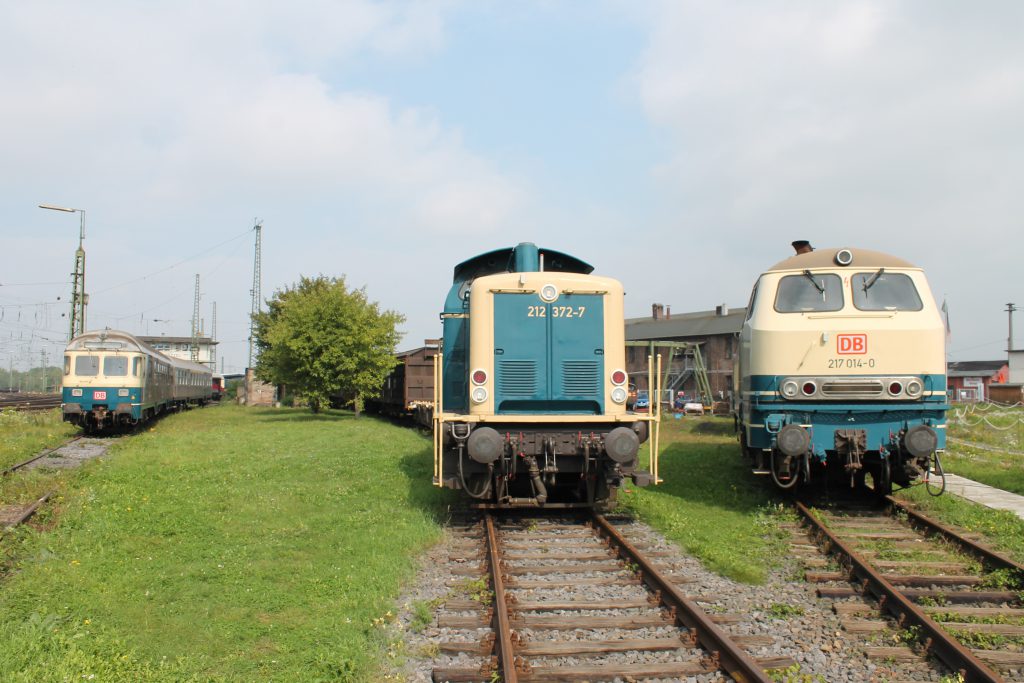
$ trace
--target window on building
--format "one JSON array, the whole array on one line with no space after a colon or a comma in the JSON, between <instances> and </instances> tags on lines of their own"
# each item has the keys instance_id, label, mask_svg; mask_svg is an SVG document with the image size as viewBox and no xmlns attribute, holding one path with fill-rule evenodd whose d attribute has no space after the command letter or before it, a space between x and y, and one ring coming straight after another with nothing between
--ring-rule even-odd
<instances>
[{"instance_id":1,"label":"window on building","mask_svg":"<svg viewBox=\"0 0 1024 683\"><path fill-rule=\"evenodd\" d=\"M775 309L782 313L839 311L844 305L841 279L838 275L829 273L813 273L807 271L803 274L785 276L780 280L775 302Z\"/></svg>"}]
</instances>

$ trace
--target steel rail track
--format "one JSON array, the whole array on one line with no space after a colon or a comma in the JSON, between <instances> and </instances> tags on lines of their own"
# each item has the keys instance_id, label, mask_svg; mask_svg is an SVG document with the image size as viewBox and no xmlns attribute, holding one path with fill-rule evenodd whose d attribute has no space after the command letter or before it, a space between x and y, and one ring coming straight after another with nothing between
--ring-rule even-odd
<instances>
[{"instance_id":1,"label":"steel rail track","mask_svg":"<svg viewBox=\"0 0 1024 683\"><path fill-rule=\"evenodd\" d=\"M48 501L56 492L56 489L52 489L34 502L19 514L15 519L4 526L0 531L0 540L4 537L18 526L24 523L34 515L42 505Z\"/></svg>"},{"instance_id":2,"label":"steel rail track","mask_svg":"<svg viewBox=\"0 0 1024 683\"><path fill-rule=\"evenodd\" d=\"M1008 557L997 552L958 533L953 529L915 510L892 496L887 496L886 500L889 504L892 511L902 513L907 515L912 525L920 527L958 545L962 549L996 568L1019 571L1024 579L1024 566Z\"/></svg>"},{"instance_id":3,"label":"steel rail track","mask_svg":"<svg viewBox=\"0 0 1024 683\"><path fill-rule=\"evenodd\" d=\"M512 631L509 618L501 566L499 540L492 513L485 513L484 518L487 536L488 561L495 606L492 626L496 635L495 648L503 683L518 683L518 672L516 666L515 653L512 641Z\"/></svg>"},{"instance_id":4,"label":"steel rail track","mask_svg":"<svg viewBox=\"0 0 1024 683\"><path fill-rule=\"evenodd\" d=\"M681 592L632 544L602 515L593 512L593 521L601 534L607 538L622 558L638 567L644 583L650 587L681 624L694 632L699 643L712 654L712 658L739 683L768 683L772 680L747 652L734 643L726 633L710 619L703 610Z\"/></svg>"},{"instance_id":5,"label":"steel rail track","mask_svg":"<svg viewBox=\"0 0 1024 683\"><path fill-rule=\"evenodd\" d=\"M505 538L491 512L483 510L482 521L486 545L481 555L471 554L487 564L479 567L489 578L493 602L490 610L479 617L450 616L443 621L449 628L491 628L492 632L475 651L491 660L479 669L434 668L433 681L473 681L500 680L505 683L606 680L617 676L635 678L689 676L723 669L738 683L769 683L772 679L765 674L765 667L790 666L789 658L754 659L691 599L687 598L661 570L600 513L581 518L589 530L560 527L561 538L591 539L593 550L567 552L543 552L518 556L530 542ZM649 592L647 599L617 600L609 598L580 601L520 601L506 589L523 589L532 580L520 578L525 574L580 573L579 563L592 564L585 572L620 572L624 566L631 571L628 579L612 577L579 579L582 584L607 585L643 585ZM703 648L704 654L698 659L663 663L630 663L621 671L614 665L543 666L530 661L533 657L605 654L629 650L664 651L679 648ZM676 626L684 630L681 638L650 637L607 641L536 641L522 638L516 629L571 630L581 628L584 623L590 628L636 628ZM636 607L662 608L656 616L523 616L522 611L545 610L589 611ZM527 559L536 561L538 554L544 559L577 561L576 565L563 569L558 565L522 567L513 563ZM473 567L466 566L460 575L473 575ZM457 651L468 652L461 643L451 643ZM471 608L462 605L451 609L456 613ZM442 643L441 651L453 651ZM559 646L570 645L571 652Z\"/></svg>"},{"instance_id":6,"label":"steel rail track","mask_svg":"<svg viewBox=\"0 0 1024 683\"><path fill-rule=\"evenodd\" d=\"M796 502L798 513L807 521L817 536L825 538L830 550L843 556L850 567L852 578L859 582L865 591L870 591L879 601L881 606L895 617L903 627L916 626L920 628L924 637L925 649L934 654L953 671L963 676L966 683L1005 683L1005 679L981 661L969 650L949 634L909 598L886 579L883 575L828 528L801 502Z\"/></svg>"},{"instance_id":7,"label":"steel rail track","mask_svg":"<svg viewBox=\"0 0 1024 683\"><path fill-rule=\"evenodd\" d=\"M84 437L80 435L71 438L58 446L47 450L25 461L18 463L7 468L0 472L0 477L4 477L37 461L53 453L62 448L83 438Z\"/></svg>"},{"instance_id":8,"label":"steel rail track","mask_svg":"<svg viewBox=\"0 0 1024 683\"><path fill-rule=\"evenodd\" d=\"M61 406L62 400L60 395L44 396L17 398L8 398L0 399L0 410L7 408L26 411L50 409Z\"/></svg>"}]
</instances>

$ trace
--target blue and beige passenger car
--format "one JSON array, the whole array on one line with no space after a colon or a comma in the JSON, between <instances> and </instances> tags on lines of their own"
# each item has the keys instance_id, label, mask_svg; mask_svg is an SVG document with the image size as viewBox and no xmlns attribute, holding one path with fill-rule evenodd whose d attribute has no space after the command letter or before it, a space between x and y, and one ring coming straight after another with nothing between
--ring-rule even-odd
<instances>
[{"instance_id":1,"label":"blue and beige passenger car","mask_svg":"<svg viewBox=\"0 0 1024 683\"><path fill-rule=\"evenodd\" d=\"M197 363L167 356L145 344L127 332L106 329L83 333L70 341L65 351L62 408L64 420L80 426L88 433L133 425L151 419L160 413L192 405L203 405L212 399L212 373L210 368Z\"/></svg>"},{"instance_id":2,"label":"blue and beige passenger car","mask_svg":"<svg viewBox=\"0 0 1024 683\"><path fill-rule=\"evenodd\" d=\"M904 486L929 472L945 444L946 420L945 327L922 269L902 259L884 253L854 248L811 249L809 243L797 242L798 254L767 269L755 284L741 334L734 398L740 441L759 473L770 475L776 486L786 489L827 479L861 488L869 483L879 493L888 493L894 484Z\"/></svg>"},{"instance_id":3,"label":"blue and beige passenger car","mask_svg":"<svg viewBox=\"0 0 1024 683\"><path fill-rule=\"evenodd\" d=\"M616 279L592 275L593 267L572 256L526 243L482 254L457 265L443 312L443 345L435 361L434 431L435 437L434 484L463 491L485 505L500 507L533 506L591 506L613 502L619 484L628 477L641 486L657 480L657 411L642 415L626 410L629 379L625 371L623 287ZM639 461L640 445L651 437L653 458L645 471Z\"/></svg>"}]
</instances>

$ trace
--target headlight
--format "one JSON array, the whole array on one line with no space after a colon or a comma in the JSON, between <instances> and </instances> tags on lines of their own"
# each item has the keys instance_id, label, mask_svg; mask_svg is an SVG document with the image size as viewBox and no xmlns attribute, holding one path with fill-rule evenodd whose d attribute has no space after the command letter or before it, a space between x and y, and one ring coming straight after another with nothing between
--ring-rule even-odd
<instances>
[{"instance_id":1,"label":"headlight","mask_svg":"<svg viewBox=\"0 0 1024 683\"><path fill-rule=\"evenodd\" d=\"M624 403L627 397L627 393L625 389L621 387L617 387L612 390L611 394L611 398L613 402L620 404Z\"/></svg>"},{"instance_id":2,"label":"headlight","mask_svg":"<svg viewBox=\"0 0 1024 683\"><path fill-rule=\"evenodd\" d=\"M472 390L471 394L472 400L476 403L482 403L486 401L488 396L487 388L481 387L477 387Z\"/></svg>"},{"instance_id":3,"label":"headlight","mask_svg":"<svg viewBox=\"0 0 1024 683\"><path fill-rule=\"evenodd\" d=\"M77 397L81 397L83 394L83 390L79 388L75 389L71 389L71 395Z\"/></svg>"},{"instance_id":4,"label":"headlight","mask_svg":"<svg viewBox=\"0 0 1024 683\"><path fill-rule=\"evenodd\" d=\"M906 395L911 398L917 398L921 396L923 392L923 384L919 379L913 378L907 382L905 389Z\"/></svg>"},{"instance_id":5,"label":"headlight","mask_svg":"<svg viewBox=\"0 0 1024 683\"><path fill-rule=\"evenodd\" d=\"M119 389L118 392L118 396L123 397L125 397L129 396L129 390L127 389Z\"/></svg>"},{"instance_id":6,"label":"headlight","mask_svg":"<svg viewBox=\"0 0 1024 683\"><path fill-rule=\"evenodd\" d=\"M549 303L554 301L558 296L558 291L556 286L552 284L545 284L540 291L540 298Z\"/></svg>"},{"instance_id":7,"label":"headlight","mask_svg":"<svg viewBox=\"0 0 1024 683\"><path fill-rule=\"evenodd\" d=\"M796 397L799 390L797 382L792 380L786 380L781 387L781 393L787 398L792 398Z\"/></svg>"}]
</instances>

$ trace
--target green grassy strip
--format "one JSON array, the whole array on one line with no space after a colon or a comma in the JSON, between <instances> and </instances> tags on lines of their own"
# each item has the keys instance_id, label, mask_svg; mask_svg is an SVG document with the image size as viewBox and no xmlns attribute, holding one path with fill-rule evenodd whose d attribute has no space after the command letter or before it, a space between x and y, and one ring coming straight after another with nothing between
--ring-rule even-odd
<instances>
[{"instance_id":1,"label":"green grassy strip","mask_svg":"<svg viewBox=\"0 0 1024 683\"><path fill-rule=\"evenodd\" d=\"M1024 408L992 407L985 411L977 410L970 412L970 404L958 406L949 413L948 434L950 438L943 461L946 471L1005 490L1024 495L1024 457L1019 452L1024 449Z\"/></svg>"},{"instance_id":2,"label":"green grassy strip","mask_svg":"<svg viewBox=\"0 0 1024 683\"><path fill-rule=\"evenodd\" d=\"M77 433L77 428L67 423L63 423L60 410L32 411L16 411L9 408L0 410L0 469L4 469L29 458L47 448L56 446Z\"/></svg>"},{"instance_id":3,"label":"green grassy strip","mask_svg":"<svg viewBox=\"0 0 1024 683\"><path fill-rule=\"evenodd\" d=\"M1018 562L1024 562L1024 521L1011 512L991 509L947 493L938 497L933 497L925 491L923 485L896 492L896 497L916 503L924 513L950 525L958 526L968 531L981 533L986 537L987 543L1008 554Z\"/></svg>"},{"instance_id":4,"label":"green grassy strip","mask_svg":"<svg viewBox=\"0 0 1024 683\"><path fill-rule=\"evenodd\" d=\"M295 410L248 409L226 406L170 416L142 434L121 440L110 457L77 471L61 505L60 524L50 533L23 532L16 540L20 561L0 592L0 681L102 680L107 681L376 681L386 640L385 627L401 583L411 576L415 555L440 538L439 518L449 497L430 486L430 443L415 432L372 419L334 412L318 416Z\"/></svg>"},{"instance_id":5,"label":"green grassy strip","mask_svg":"<svg viewBox=\"0 0 1024 683\"><path fill-rule=\"evenodd\" d=\"M751 475L749 464L741 457L730 420L712 417L674 419L670 417L662 422L662 451L660 474L665 483L640 489L628 485L619 498L623 506L701 559L708 568L738 581L757 584L764 582L771 567L777 565L786 553L784 538L777 525L778 517L790 514L774 495L770 484ZM648 462L645 454L640 462Z\"/></svg>"}]
</instances>

